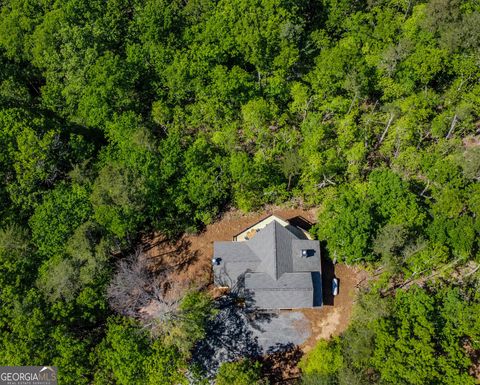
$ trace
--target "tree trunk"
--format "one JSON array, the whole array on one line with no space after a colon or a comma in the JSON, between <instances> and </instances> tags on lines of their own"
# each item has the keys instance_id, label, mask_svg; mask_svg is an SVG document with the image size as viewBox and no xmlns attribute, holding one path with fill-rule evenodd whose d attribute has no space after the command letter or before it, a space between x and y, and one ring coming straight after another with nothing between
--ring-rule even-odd
<instances>
[{"instance_id":1,"label":"tree trunk","mask_svg":"<svg viewBox=\"0 0 480 385\"><path fill-rule=\"evenodd\" d=\"M380 146L384 139L394 118L394 114L392 113L391 113L385 129L382 134L378 142L375 147L376 150L379 146Z\"/></svg>"},{"instance_id":2,"label":"tree trunk","mask_svg":"<svg viewBox=\"0 0 480 385\"><path fill-rule=\"evenodd\" d=\"M452 122L449 130L446 136L446 139L449 139L451 135L452 134L456 124L457 120L457 115L455 114L452 120Z\"/></svg>"}]
</instances>

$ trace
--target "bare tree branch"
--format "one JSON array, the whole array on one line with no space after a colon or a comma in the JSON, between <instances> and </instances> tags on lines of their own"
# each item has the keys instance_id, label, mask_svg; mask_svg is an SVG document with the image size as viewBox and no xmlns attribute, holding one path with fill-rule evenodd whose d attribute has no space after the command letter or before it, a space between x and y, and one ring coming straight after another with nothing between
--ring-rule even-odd
<instances>
[{"instance_id":1,"label":"bare tree branch","mask_svg":"<svg viewBox=\"0 0 480 385\"><path fill-rule=\"evenodd\" d=\"M148 260L139 247L133 254L118 263L117 267L117 271L110 284L107 290L107 295L111 308L118 313L136 318L145 321L155 319L162 321L173 318L178 309L179 304L187 288L186 282L180 281L167 282L167 272L165 271L156 274L151 272Z\"/></svg>"},{"instance_id":2,"label":"bare tree branch","mask_svg":"<svg viewBox=\"0 0 480 385\"><path fill-rule=\"evenodd\" d=\"M334 181L327 177L323 173L323 181L318 184L317 183L317 188L320 189L325 187L329 185L335 185L336 183Z\"/></svg>"},{"instance_id":3,"label":"bare tree branch","mask_svg":"<svg viewBox=\"0 0 480 385\"><path fill-rule=\"evenodd\" d=\"M425 193L428 189L430 185L430 180L427 180L427 183L425 187L421 193L420 192L420 196L422 196L423 197Z\"/></svg>"},{"instance_id":4,"label":"bare tree branch","mask_svg":"<svg viewBox=\"0 0 480 385\"><path fill-rule=\"evenodd\" d=\"M455 114L452 120L450 128L446 136L446 139L449 139L451 135L452 134L456 124L457 120L457 114Z\"/></svg>"},{"instance_id":5,"label":"bare tree branch","mask_svg":"<svg viewBox=\"0 0 480 385\"><path fill-rule=\"evenodd\" d=\"M382 134L379 140L375 146L375 150L376 149L380 146L384 139L394 118L394 114L392 113L391 113L385 129Z\"/></svg>"}]
</instances>

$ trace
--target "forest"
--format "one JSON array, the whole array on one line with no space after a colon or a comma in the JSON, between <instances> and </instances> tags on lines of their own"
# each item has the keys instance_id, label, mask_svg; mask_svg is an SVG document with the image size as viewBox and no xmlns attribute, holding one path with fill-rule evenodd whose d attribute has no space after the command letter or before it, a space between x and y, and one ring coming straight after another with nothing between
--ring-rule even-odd
<instances>
[{"instance_id":1,"label":"forest","mask_svg":"<svg viewBox=\"0 0 480 385\"><path fill-rule=\"evenodd\" d=\"M186 291L177 305L168 304L153 332L115 305L111 290L141 237L154 231L173 237L202 230L232 206L248 213L269 204L299 204L319 208L318 221L312 231L332 259L378 272L377 278L359 297L351 324L343 335L320 343L302 359L300 384L383 384L475 384L480 382L480 21L480 3L476 0L3 0L0 4L0 365L55 365L60 369L59 384L88 385L207 384L211 379L192 363L192 349L205 335L205 324L215 313L215 304L203 291ZM268 384L259 364L247 359L221 365L214 381L219 385Z\"/></svg>"}]
</instances>

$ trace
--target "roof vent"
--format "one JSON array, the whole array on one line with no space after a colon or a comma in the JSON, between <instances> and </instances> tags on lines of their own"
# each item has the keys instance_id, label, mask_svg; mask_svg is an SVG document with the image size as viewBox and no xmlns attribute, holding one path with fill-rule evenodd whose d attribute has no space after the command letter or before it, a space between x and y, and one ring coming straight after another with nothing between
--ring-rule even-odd
<instances>
[{"instance_id":1,"label":"roof vent","mask_svg":"<svg viewBox=\"0 0 480 385\"><path fill-rule=\"evenodd\" d=\"M220 265L221 259L222 258L213 258L212 260L212 264L217 266Z\"/></svg>"},{"instance_id":2,"label":"roof vent","mask_svg":"<svg viewBox=\"0 0 480 385\"><path fill-rule=\"evenodd\" d=\"M308 250L306 249L302 249L301 252L301 256L305 258L308 257Z\"/></svg>"}]
</instances>

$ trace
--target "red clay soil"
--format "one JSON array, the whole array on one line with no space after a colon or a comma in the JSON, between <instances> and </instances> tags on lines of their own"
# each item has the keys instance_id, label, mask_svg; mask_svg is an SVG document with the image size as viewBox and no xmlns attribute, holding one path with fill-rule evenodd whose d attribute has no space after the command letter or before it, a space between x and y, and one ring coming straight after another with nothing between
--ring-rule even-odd
<instances>
[{"instance_id":1,"label":"red clay soil","mask_svg":"<svg viewBox=\"0 0 480 385\"><path fill-rule=\"evenodd\" d=\"M322 262L322 284L324 303L322 307L302 310L303 314L310 320L311 336L302 346L302 350L306 352L313 348L318 340L323 339L328 339L333 336L337 336L346 330L350 321L353 306L357 290L361 282L368 278L365 271L342 264L333 265L329 260L324 259ZM333 296L331 290L331 283L334 276L339 280L339 291L337 296Z\"/></svg>"}]
</instances>

